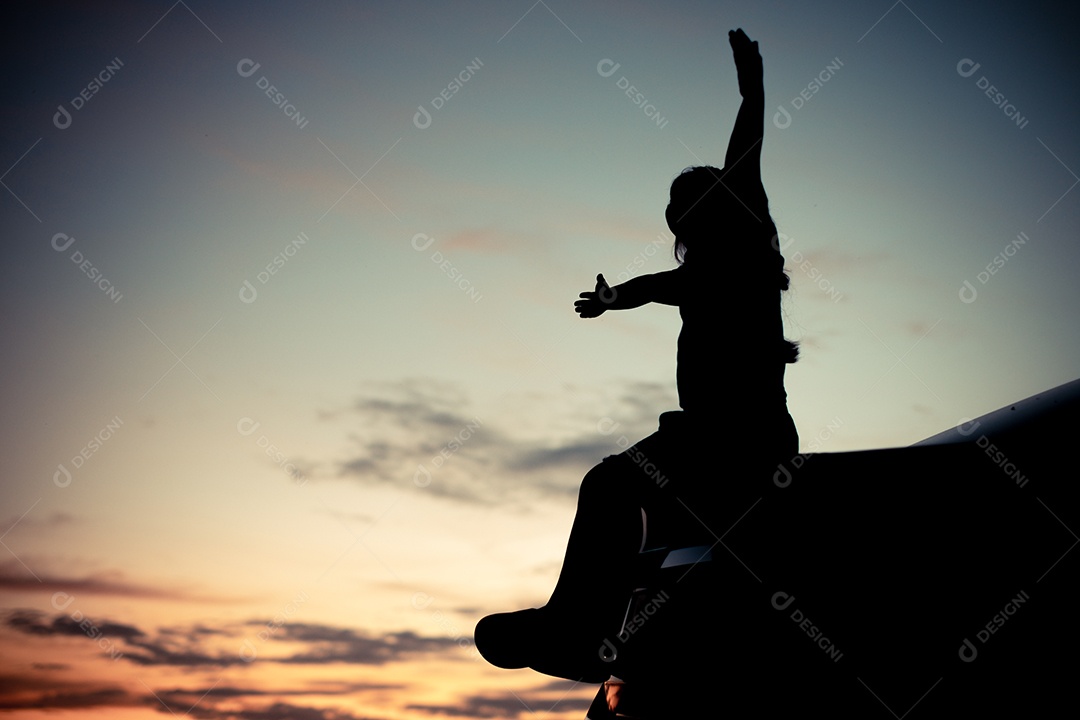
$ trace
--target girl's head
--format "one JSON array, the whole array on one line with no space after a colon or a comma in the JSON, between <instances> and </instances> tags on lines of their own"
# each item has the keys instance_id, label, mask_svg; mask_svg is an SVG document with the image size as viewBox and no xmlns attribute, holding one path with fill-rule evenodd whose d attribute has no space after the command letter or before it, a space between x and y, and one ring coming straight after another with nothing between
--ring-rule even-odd
<instances>
[{"instance_id":1,"label":"girl's head","mask_svg":"<svg viewBox=\"0 0 1080 720\"><path fill-rule=\"evenodd\" d=\"M692 256L698 261L708 257L719 263L736 263L748 281L759 282L765 277L773 278L782 291L787 289L790 280L783 270L784 260L776 243L777 230L769 212L767 198L760 186L747 192L729 179L724 183L725 170L709 166L687 167L671 184L670 201L665 214L669 228L675 236L674 254L680 264Z\"/></svg>"}]
</instances>

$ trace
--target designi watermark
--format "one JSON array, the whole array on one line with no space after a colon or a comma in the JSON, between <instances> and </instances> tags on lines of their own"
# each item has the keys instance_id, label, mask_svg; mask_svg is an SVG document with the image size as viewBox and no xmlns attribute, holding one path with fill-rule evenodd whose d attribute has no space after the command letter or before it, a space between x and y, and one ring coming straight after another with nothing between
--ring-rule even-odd
<instances>
[{"instance_id":1,"label":"designi watermark","mask_svg":"<svg viewBox=\"0 0 1080 720\"><path fill-rule=\"evenodd\" d=\"M797 112L803 108L843 66L843 62L836 56L832 61L825 66L790 102L791 109ZM792 124L792 115L782 103L774 114L773 121L774 126L781 130L786 129Z\"/></svg>"},{"instance_id":2,"label":"designi watermark","mask_svg":"<svg viewBox=\"0 0 1080 720\"><path fill-rule=\"evenodd\" d=\"M643 93L624 76L620 76L616 83L616 87L624 93L636 107L640 108L647 118L651 119L659 129L664 129L668 123L667 118L661 114L654 104L647 99ZM622 65L610 59L606 58L599 61L596 68L599 75L604 78L611 77Z\"/></svg>"},{"instance_id":3,"label":"designi watermark","mask_svg":"<svg viewBox=\"0 0 1080 720\"><path fill-rule=\"evenodd\" d=\"M451 98L459 92L462 88L478 71L484 64L477 56L461 71L453 78L449 82L430 102L432 110L436 112L442 109ZM413 122L418 129L425 130L431 126L433 119L432 113L423 105L419 105L417 111L414 115Z\"/></svg>"},{"instance_id":4,"label":"designi watermark","mask_svg":"<svg viewBox=\"0 0 1080 720\"><path fill-rule=\"evenodd\" d=\"M79 249L72 251L69 258L91 281L97 287L115 304L120 302L123 296L114 285L104 275L101 270L90 261ZM76 242L75 238L64 233L56 233L51 240L51 245L56 252L64 252Z\"/></svg>"},{"instance_id":5,"label":"designi watermark","mask_svg":"<svg viewBox=\"0 0 1080 720\"><path fill-rule=\"evenodd\" d=\"M115 57L75 96L71 99L70 104L72 110L79 111L101 90L103 86L113 78L124 65L119 57ZM73 121L72 113L62 104L57 106L57 110L53 117L53 123L59 130L64 130L70 127Z\"/></svg>"},{"instance_id":6,"label":"designi watermark","mask_svg":"<svg viewBox=\"0 0 1080 720\"><path fill-rule=\"evenodd\" d=\"M975 277L980 285L986 285L994 275L1004 268L1007 262L1018 253L1020 248L1027 244L1030 239L1024 232L1020 232L1015 239L1007 244L1001 252L996 255ZM964 304L974 303L978 296L978 289L969 280L965 279L959 291L959 298Z\"/></svg>"},{"instance_id":7,"label":"designi watermark","mask_svg":"<svg viewBox=\"0 0 1080 720\"><path fill-rule=\"evenodd\" d=\"M307 118L301 115L295 106L285 97L283 93L264 76L260 76L256 82L257 88L263 91L275 106L280 108L286 116L291 119L298 128L304 129L309 122ZM249 58L244 58L237 63L237 72L240 77L246 78L251 77L262 65Z\"/></svg>"},{"instance_id":8,"label":"designi watermark","mask_svg":"<svg viewBox=\"0 0 1080 720\"><path fill-rule=\"evenodd\" d=\"M119 651L113 641L105 635L103 631L80 611L77 609L70 612L68 616L89 639L96 640L99 647L107 653L110 658L116 661L124 657L123 652ZM52 594L51 603L57 611L66 611L76 598L67 592L59 591Z\"/></svg>"},{"instance_id":9,"label":"designi watermark","mask_svg":"<svg viewBox=\"0 0 1080 720\"><path fill-rule=\"evenodd\" d=\"M1024 129L1028 123L1028 119L1019 113L1017 109L999 89L995 86L984 76L980 76L976 82L977 88L983 91L996 107L1000 108L1005 116L1013 121L1018 129ZM982 65L969 58L963 58L957 63L956 70L961 77L968 78L974 75Z\"/></svg>"},{"instance_id":10,"label":"designi watermark","mask_svg":"<svg viewBox=\"0 0 1080 720\"><path fill-rule=\"evenodd\" d=\"M451 281L457 287L471 300L475 303L479 303L482 298L482 294L478 290L456 265L438 249L431 251L429 258ZM417 233L412 237L411 246L418 252L424 252L435 242L435 238L422 233Z\"/></svg>"},{"instance_id":11,"label":"designi watermark","mask_svg":"<svg viewBox=\"0 0 1080 720\"><path fill-rule=\"evenodd\" d=\"M119 416L115 416L100 430L69 460L73 469L78 470L94 455L101 450L103 446L119 429L123 425L123 421ZM65 488L69 486L74 478L72 472L62 462L53 476L54 484L61 488Z\"/></svg>"},{"instance_id":12,"label":"designi watermark","mask_svg":"<svg viewBox=\"0 0 1080 720\"><path fill-rule=\"evenodd\" d=\"M469 421L434 455L430 461L433 468L438 469L458 451L462 448L465 444L479 429L483 425L478 416ZM415 485L422 488L428 487L432 481L432 472L423 464L419 464L413 478Z\"/></svg>"},{"instance_id":13,"label":"designi watermark","mask_svg":"<svg viewBox=\"0 0 1080 720\"><path fill-rule=\"evenodd\" d=\"M975 635L981 644L985 645L996 632L1008 622L1021 606L1030 600L1030 596L1022 589L1019 594L1006 603L1002 610L994 615ZM958 651L958 655L963 662L972 662L978 657L979 649L969 638L965 637Z\"/></svg>"}]
</instances>

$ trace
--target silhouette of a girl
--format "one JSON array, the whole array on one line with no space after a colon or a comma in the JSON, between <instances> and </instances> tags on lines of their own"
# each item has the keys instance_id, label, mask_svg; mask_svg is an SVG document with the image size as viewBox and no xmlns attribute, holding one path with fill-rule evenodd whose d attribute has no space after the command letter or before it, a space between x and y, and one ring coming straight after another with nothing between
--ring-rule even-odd
<instances>
[{"instance_id":1,"label":"silhouette of a girl","mask_svg":"<svg viewBox=\"0 0 1080 720\"><path fill-rule=\"evenodd\" d=\"M718 496L705 485L734 484L748 476L761 477L798 452L798 435L786 405L784 366L797 360L797 347L784 338L779 294L789 286L759 169L764 119L762 63L757 45L740 29L729 33L742 100L727 149L724 168L705 166L687 168L672 182L666 220L675 237L676 269L637 277L611 288L599 274L594 291L582 293L575 306L581 318L594 318L608 310L635 308L650 302L679 306L683 325L678 341L677 384L681 411L661 414L659 430L622 454L607 458L584 477L560 579L545 607L489 616L479 621L475 633L476 647L489 662L503 668L529 667L546 674L587 682L604 682L613 668L598 657L599 639L616 632L632 588L632 563L642 544L642 508L660 493L694 499L695 516L707 523ZM642 472L643 458L675 480L674 487L659 487L655 478ZM719 481L699 479L711 469Z\"/></svg>"}]
</instances>

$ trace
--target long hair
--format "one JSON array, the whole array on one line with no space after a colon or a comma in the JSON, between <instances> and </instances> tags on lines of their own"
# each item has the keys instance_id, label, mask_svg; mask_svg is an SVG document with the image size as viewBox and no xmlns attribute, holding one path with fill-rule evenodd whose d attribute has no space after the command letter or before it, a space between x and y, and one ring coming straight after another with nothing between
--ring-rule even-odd
<instances>
[{"instance_id":1,"label":"long hair","mask_svg":"<svg viewBox=\"0 0 1080 720\"><path fill-rule=\"evenodd\" d=\"M784 268L785 261L777 241L778 231L769 211L767 196L760 184L747 188L731 185L737 176L732 176L725 185L725 171L712 166L695 166L684 169L671 184L670 201L665 214L668 225L675 237L673 252L677 262L734 262L739 269L738 276L749 286L778 288L781 292L789 289L790 279ZM798 345L785 339L779 353L786 363L794 363L798 357Z\"/></svg>"}]
</instances>

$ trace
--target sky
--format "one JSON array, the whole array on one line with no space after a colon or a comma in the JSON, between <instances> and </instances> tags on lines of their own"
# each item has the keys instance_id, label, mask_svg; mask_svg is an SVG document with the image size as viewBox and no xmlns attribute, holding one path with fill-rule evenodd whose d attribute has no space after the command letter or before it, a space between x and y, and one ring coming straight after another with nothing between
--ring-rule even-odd
<instances>
[{"instance_id":1,"label":"sky","mask_svg":"<svg viewBox=\"0 0 1080 720\"><path fill-rule=\"evenodd\" d=\"M308 718L324 720L583 716L594 688L486 665L471 644L472 627L483 614L543 604L556 579L581 477L596 462L655 430L658 413L678 408L674 383L678 309L656 305L581 321L572 304L600 272L611 282L675 267L663 213L671 180L687 165L721 164L739 100L726 31L741 26L761 47L767 96L762 171L793 285L783 302L786 336L800 342L803 359L787 369L787 398L806 453L903 446L1080 376L1079 301L1080 111L1075 90L1077 11L1046 2L537 2L165 3L55 4L5 9L0 215L4 234L2 500L0 545L0 710L9 718ZM715 282L722 293L738 267L716 267Z\"/></svg>"}]
</instances>

